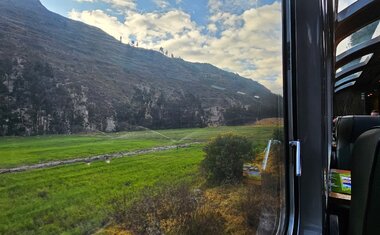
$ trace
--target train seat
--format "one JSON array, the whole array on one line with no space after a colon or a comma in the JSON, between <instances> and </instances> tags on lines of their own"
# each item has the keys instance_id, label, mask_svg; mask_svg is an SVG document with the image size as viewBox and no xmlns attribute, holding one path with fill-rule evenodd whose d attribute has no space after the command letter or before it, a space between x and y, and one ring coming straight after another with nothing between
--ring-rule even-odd
<instances>
[{"instance_id":1,"label":"train seat","mask_svg":"<svg viewBox=\"0 0 380 235\"><path fill-rule=\"evenodd\" d=\"M352 156L351 183L352 187L352 196L350 213L349 234L352 235L376 235L380 234L379 211L380 213L380 132L380 126L367 131L360 135L354 145Z\"/></svg>"},{"instance_id":2,"label":"train seat","mask_svg":"<svg viewBox=\"0 0 380 235\"><path fill-rule=\"evenodd\" d=\"M353 116L344 116L339 118L336 123L336 160L332 164L333 167L338 169L349 170L351 169L351 157L354 144L357 139L361 134L370 129L376 126L380 126L380 117L377 117L365 115L357 115Z\"/></svg>"}]
</instances>

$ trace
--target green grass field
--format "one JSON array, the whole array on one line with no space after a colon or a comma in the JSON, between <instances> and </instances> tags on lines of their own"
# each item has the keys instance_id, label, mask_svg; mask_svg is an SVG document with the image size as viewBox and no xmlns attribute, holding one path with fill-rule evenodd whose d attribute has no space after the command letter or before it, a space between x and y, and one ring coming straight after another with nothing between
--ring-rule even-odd
<instances>
[{"instance_id":1,"label":"green grass field","mask_svg":"<svg viewBox=\"0 0 380 235\"><path fill-rule=\"evenodd\" d=\"M168 183L172 184L178 181L186 179L190 180L197 177L198 167L203 155L200 147L194 147L187 149L175 150L114 160L109 164L102 161L93 163L89 165L83 164L31 171L14 174L0 175L0 234L59 234L63 232L70 234L81 234L94 232L108 221L109 201L114 198L123 194L130 196L137 193L146 186L152 186L158 183Z\"/></svg>"},{"instance_id":2,"label":"green grass field","mask_svg":"<svg viewBox=\"0 0 380 235\"><path fill-rule=\"evenodd\" d=\"M149 131L125 132L109 134L65 135L57 135L26 137L0 137L0 168L6 168L39 163L55 160L68 159L91 156L99 154L111 153L123 151L130 151L168 145L188 143L191 142L206 141L210 138L220 133L232 132L252 138L258 145L264 146L273 131L273 127L267 126L241 126L237 127L201 128L193 129L182 129L155 131Z\"/></svg>"},{"instance_id":3,"label":"green grass field","mask_svg":"<svg viewBox=\"0 0 380 235\"><path fill-rule=\"evenodd\" d=\"M202 145L196 145L189 148L154 153L112 160L109 164L103 161L94 162L89 165L85 164L77 164L29 171L18 173L0 175L0 234L86 234L95 232L102 227L106 225L109 220L110 200L125 195L135 199L144 187L162 184L172 184L184 180L198 180L199 164L203 158ZM157 146L170 145L200 141L204 142L220 133L233 132L250 138L260 149L264 150L267 141L272 135L274 126L241 126L239 127L230 127L195 129L169 130L156 132L146 131L123 133L61 136L21 137L10 137L0 138L0 168L10 167L47 161L57 159L66 159L105 153L141 149Z\"/></svg>"}]
</instances>

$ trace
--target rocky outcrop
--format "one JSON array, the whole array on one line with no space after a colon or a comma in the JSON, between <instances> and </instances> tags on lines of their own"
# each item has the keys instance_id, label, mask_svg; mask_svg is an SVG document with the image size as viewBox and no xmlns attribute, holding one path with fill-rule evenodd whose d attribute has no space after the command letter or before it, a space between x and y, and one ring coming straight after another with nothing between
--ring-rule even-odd
<instances>
[{"instance_id":1,"label":"rocky outcrop","mask_svg":"<svg viewBox=\"0 0 380 235\"><path fill-rule=\"evenodd\" d=\"M178 58L170 58L158 52L124 45L99 29L71 20L50 12L42 6L38 0L2 0L0 4L0 135L24 135L72 133L91 131L113 131L128 130L142 127L154 129L197 127L212 125L237 124L253 121L261 117L275 117L280 115L277 110L279 96L273 94L259 83L219 69L209 64L190 63ZM255 100L255 96L260 96L260 104Z\"/></svg>"}]
</instances>

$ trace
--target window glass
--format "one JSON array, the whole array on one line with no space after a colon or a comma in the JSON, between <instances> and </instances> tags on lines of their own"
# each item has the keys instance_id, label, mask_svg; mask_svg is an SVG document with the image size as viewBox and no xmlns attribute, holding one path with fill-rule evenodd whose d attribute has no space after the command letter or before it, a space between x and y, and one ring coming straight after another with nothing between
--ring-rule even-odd
<instances>
[{"instance_id":1,"label":"window glass","mask_svg":"<svg viewBox=\"0 0 380 235\"><path fill-rule=\"evenodd\" d=\"M376 21L366 26L352 34L340 42L337 47L337 53L335 54L339 55L344 52L360 44L378 36L380 34L379 21L379 20Z\"/></svg>"},{"instance_id":2,"label":"window glass","mask_svg":"<svg viewBox=\"0 0 380 235\"><path fill-rule=\"evenodd\" d=\"M156 1L118 0L66 0L7 0L0 3L0 234L256 234L282 234L285 214L285 153L283 107L282 47L282 12L281 1L163 0Z\"/></svg>"},{"instance_id":3,"label":"window glass","mask_svg":"<svg viewBox=\"0 0 380 235\"><path fill-rule=\"evenodd\" d=\"M373 55L373 53L369 54L368 54L357 59L353 60L345 65L341 67L336 70L336 73L339 73L345 70L346 69L347 69L360 63L362 63L367 64L372 57Z\"/></svg>"},{"instance_id":4,"label":"window glass","mask_svg":"<svg viewBox=\"0 0 380 235\"><path fill-rule=\"evenodd\" d=\"M338 3L338 12L339 12L345 9L354 3L358 1L356 0L339 0Z\"/></svg>"},{"instance_id":5,"label":"window glass","mask_svg":"<svg viewBox=\"0 0 380 235\"><path fill-rule=\"evenodd\" d=\"M362 73L362 71L355 73L345 77L341 79L335 83L335 87L337 87L347 82L358 78Z\"/></svg>"},{"instance_id":6,"label":"window glass","mask_svg":"<svg viewBox=\"0 0 380 235\"><path fill-rule=\"evenodd\" d=\"M347 83L335 89L335 93L347 88L352 86L355 85L356 81L352 81L352 82Z\"/></svg>"}]
</instances>

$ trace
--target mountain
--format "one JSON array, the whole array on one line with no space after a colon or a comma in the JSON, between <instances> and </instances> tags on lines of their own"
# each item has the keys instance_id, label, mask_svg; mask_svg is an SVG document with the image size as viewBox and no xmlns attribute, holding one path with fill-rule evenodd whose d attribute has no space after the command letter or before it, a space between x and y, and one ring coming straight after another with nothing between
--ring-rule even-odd
<instances>
[{"instance_id":1,"label":"mountain","mask_svg":"<svg viewBox=\"0 0 380 235\"><path fill-rule=\"evenodd\" d=\"M277 105L281 97L272 93L259 83L232 73L224 71L210 64L190 63L178 58L170 58L157 51L142 49L123 44L97 28L65 18L49 11L37 0L0 0L0 135L24 135L70 133L86 131L116 131L133 129L141 126L154 129L165 128L198 127L210 125L239 124L255 120L259 117L271 117L278 116Z\"/></svg>"}]
</instances>

